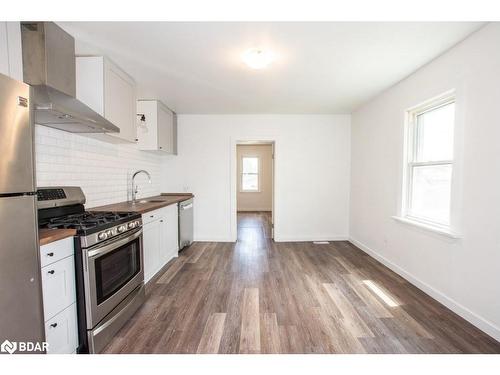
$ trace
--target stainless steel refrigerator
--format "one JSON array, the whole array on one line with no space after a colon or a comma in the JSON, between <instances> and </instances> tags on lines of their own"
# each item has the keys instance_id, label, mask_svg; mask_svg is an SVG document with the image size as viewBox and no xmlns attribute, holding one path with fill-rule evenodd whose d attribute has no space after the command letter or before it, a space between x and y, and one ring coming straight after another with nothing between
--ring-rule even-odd
<instances>
[{"instance_id":1,"label":"stainless steel refrigerator","mask_svg":"<svg viewBox=\"0 0 500 375\"><path fill-rule=\"evenodd\" d=\"M33 112L30 100L30 86L0 74L0 344L3 340L41 342L45 339L44 331L41 281L39 261L36 201L36 186L34 168Z\"/></svg>"}]
</instances>

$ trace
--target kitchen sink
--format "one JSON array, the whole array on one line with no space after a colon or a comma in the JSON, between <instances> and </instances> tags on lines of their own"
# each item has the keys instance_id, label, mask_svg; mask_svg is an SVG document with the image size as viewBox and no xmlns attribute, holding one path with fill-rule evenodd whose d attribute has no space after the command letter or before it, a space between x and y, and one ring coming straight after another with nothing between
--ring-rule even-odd
<instances>
[{"instance_id":1,"label":"kitchen sink","mask_svg":"<svg viewBox=\"0 0 500 375\"><path fill-rule=\"evenodd\" d=\"M156 199L153 199L149 200L141 200L136 203L138 203L142 204L149 203L162 203L166 201L164 200Z\"/></svg>"}]
</instances>

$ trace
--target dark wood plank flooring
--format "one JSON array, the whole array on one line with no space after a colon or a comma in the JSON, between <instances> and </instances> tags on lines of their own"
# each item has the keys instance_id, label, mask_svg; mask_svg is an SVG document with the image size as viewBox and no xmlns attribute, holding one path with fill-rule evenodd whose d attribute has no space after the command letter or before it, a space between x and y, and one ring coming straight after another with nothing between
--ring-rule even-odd
<instances>
[{"instance_id":1,"label":"dark wood plank flooring","mask_svg":"<svg viewBox=\"0 0 500 375\"><path fill-rule=\"evenodd\" d=\"M333 242L327 245L316 245L307 242L295 243L274 243L270 238L269 213L240 213L238 217L238 243L195 243L167 266L166 270L148 286L148 298L144 305L121 330L107 348L105 353L500 353L500 344L410 284L393 272L348 242Z\"/></svg>"}]
</instances>

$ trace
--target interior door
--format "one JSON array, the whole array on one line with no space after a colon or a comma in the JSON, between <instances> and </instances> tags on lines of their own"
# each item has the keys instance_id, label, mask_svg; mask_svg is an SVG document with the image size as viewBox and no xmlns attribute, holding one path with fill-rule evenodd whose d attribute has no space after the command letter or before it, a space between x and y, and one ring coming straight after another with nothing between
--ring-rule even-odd
<instances>
[{"instance_id":1,"label":"interior door","mask_svg":"<svg viewBox=\"0 0 500 375\"><path fill-rule=\"evenodd\" d=\"M37 224L35 203L35 196L16 196L12 197L0 197L0 310L1 314L0 325L0 342L6 339L13 341L28 341L39 342L44 340L42 296L38 247Z\"/></svg>"},{"instance_id":2,"label":"interior door","mask_svg":"<svg viewBox=\"0 0 500 375\"><path fill-rule=\"evenodd\" d=\"M1 152L0 163L0 195L25 192L33 192L35 188L34 170L33 163L34 159L33 154L33 127L30 117L31 112L29 100L30 98L30 89L28 85L0 74L0 148Z\"/></svg>"}]
</instances>

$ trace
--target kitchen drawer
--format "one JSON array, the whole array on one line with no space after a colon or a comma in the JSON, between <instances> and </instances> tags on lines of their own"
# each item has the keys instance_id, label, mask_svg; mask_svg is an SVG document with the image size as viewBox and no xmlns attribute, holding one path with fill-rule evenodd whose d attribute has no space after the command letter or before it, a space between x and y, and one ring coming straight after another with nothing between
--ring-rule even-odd
<instances>
[{"instance_id":1,"label":"kitchen drawer","mask_svg":"<svg viewBox=\"0 0 500 375\"><path fill-rule=\"evenodd\" d=\"M77 319L76 302L62 311L45 323L46 342L49 344L47 352L49 354L69 354L74 353L78 345L77 326Z\"/></svg>"},{"instance_id":2,"label":"kitchen drawer","mask_svg":"<svg viewBox=\"0 0 500 375\"><path fill-rule=\"evenodd\" d=\"M72 236L68 238L64 239L44 245L40 247L40 259L41 267L46 266L62 259L74 254L74 240Z\"/></svg>"},{"instance_id":3,"label":"kitchen drawer","mask_svg":"<svg viewBox=\"0 0 500 375\"><path fill-rule=\"evenodd\" d=\"M152 222L157 220L164 216L165 212L165 208L161 208L156 210L145 213L142 216L143 225L145 225Z\"/></svg>"},{"instance_id":4,"label":"kitchen drawer","mask_svg":"<svg viewBox=\"0 0 500 375\"><path fill-rule=\"evenodd\" d=\"M72 255L59 261L42 268L42 278L43 300L45 320L46 321L50 319L76 301L75 279L74 258Z\"/></svg>"}]
</instances>

